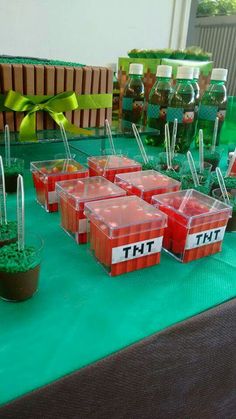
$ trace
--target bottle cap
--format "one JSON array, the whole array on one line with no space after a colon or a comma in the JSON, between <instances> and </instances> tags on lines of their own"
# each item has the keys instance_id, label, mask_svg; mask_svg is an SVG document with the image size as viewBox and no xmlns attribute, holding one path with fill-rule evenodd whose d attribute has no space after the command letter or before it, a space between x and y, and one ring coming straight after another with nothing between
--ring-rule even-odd
<instances>
[{"instance_id":1,"label":"bottle cap","mask_svg":"<svg viewBox=\"0 0 236 419\"><path fill-rule=\"evenodd\" d=\"M211 80L225 81L227 80L227 76L228 70L223 68L214 68L212 71L211 76Z\"/></svg>"},{"instance_id":2,"label":"bottle cap","mask_svg":"<svg viewBox=\"0 0 236 419\"><path fill-rule=\"evenodd\" d=\"M131 63L129 67L129 74L138 75L143 75L143 64L133 63Z\"/></svg>"},{"instance_id":3,"label":"bottle cap","mask_svg":"<svg viewBox=\"0 0 236 419\"><path fill-rule=\"evenodd\" d=\"M156 76L158 77L162 77L171 78L172 72L172 67L167 65L158 65L157 67Z\"/></svg>"},{"instance_id":4,"label":"bottle cap","mask_svg":"<svg viewBox=\"0 0 236 419\"><path fill-rule=\"evenodd\" d=\"M177 68L177 74L176 78L179 79L185 79L192 80L193 78L193 67L183 66Z\"/></svg>"},{"instance_id":5,"label":"bottle cap","mask_svg":"<svg viewBox=\"0 0 236 419\"><path fill-rule=\"evenodd\" d=\"M199 67L194 67L193 72L193 79L199 79L200 70Z\"/></svg>"}]
</instances>

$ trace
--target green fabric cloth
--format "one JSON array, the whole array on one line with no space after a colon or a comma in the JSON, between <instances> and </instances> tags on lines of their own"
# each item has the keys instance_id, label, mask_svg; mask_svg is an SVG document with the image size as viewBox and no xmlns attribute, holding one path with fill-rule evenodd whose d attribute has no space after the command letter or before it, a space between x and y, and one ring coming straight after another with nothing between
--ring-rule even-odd
<instances>
[{"instance_id":1,"label":"green fabric cloth","mask_svg":"<svg viewBox=\"0 0 236 419\"><path fill-rule=\"evenodd\" d=\"M26 202L26 229L41 235L45 242L44 255L42 265L39 292L31 299L21 303L8 303L0 300L0 405L94 362L172 325L230 299L236 296L235 270L236 266L235 253L236 233L226 233L222 253L184 265L178 262L163 252L160 265L113 278L108 276L90 254L86 245L77 245L59 226L59 213L47 213L36 203L31 177L28 172L25 176ZM63 152L63 144L37 144L12 147L12 154L24 156L27 161L51 158L56 153ZM9 219L14 219L16 210L15 195L8 195ZM94 152L99 153L99 141L80 142L84 147L89 144ZM131 148L131 139L122 139L121 143Z\"/></svg>"}]
</instances>

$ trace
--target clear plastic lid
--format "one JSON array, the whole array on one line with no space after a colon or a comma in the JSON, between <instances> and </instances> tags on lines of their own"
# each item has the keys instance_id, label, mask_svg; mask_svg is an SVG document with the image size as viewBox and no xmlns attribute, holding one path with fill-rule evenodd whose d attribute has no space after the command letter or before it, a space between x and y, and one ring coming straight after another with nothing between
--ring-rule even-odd
<instances>
[{"instance_id":1,"label":"clear plastic lid","mask_svg":"<svg viewBox=\"0 0 236 419\"><path fill-rule=\"evenodd\" d=\"M108 156L103 156L89 157L88 160L88 166L106 170L123 168L136 167L140 167L141 169L141 164L138 162L127 157L123 156L111 155L106 155Z\"/></svg>"},{"instance_id":2,"label":"clear plastic lid","mask_svg":"<svg viewBox=\"0 0 236 419\"><path fill-rule=\"evenodd\" d=\"M99 176L95 176L95 177L79 179L62 181L56 183L56 190L57 194L63 198L68 200L72 206L79 210L80 204L86 202L113 197L123 196L127 195L125 191L105 178Z\"/></svg>"},{"instance_id":3,"label":"clear plastic lid","mask_svg":"<svg viewBox=\"0 0 236 419\"><path fill-rule=\"evenodd\" d=\"M141 199L135 196L131 196L127 197L112 198L111 200L107 200L85 203L85 215L95 224L99 227L101 231L111 238L131 235L135 234L135 240L139 242L137 235L142 232L147 231L151 231L165 227L167 223L167 216L153 206L147 203ZM140 241L143 239L140 236Z\"/></svg>"},{"instance_id":4,"label":"clear plastic lid","mask_svg":"<svg viewBox=\"0 0 236 419\"><path fill-rule=\"evenodd\" d=\"M154 170L145 170L145 171L117 174L115 178L115 183L120 184L125 188L130 189L130 186L134 186L134 187L142 192L142 193L153 190L156 191L159 189L169 189L177 187L181 188L180 187L180 182L165 175Z\"/></svg>"},{"instance_id":5,"label":"clear plastic lid","mask_svg":"<svg viewBox=\"0 0 236 419\"><path fill-rule=\"evenodd\" d=\"M230 206L220 201L199 192L192 189L186 190L157 195L153 196L152 202L157 208L161 208L164 212L164 208L168 209L169 218L175 218L179 223L184 225L189 228L194 224L194 226L213 223L215 221L222 220L231 216L232 210Z\"/></svg>"},{"instance_id":6,"label":"clear plastic lid","mask_svg":"<svg viewBox=\"0 0 236 419\"><path fill-rule=\"evenodd\" d=\"M84 172L88 172L88 169L79 163L72 159L60 159L58 160L51 160L43 161L31 162L30 167L31 171L34 172L38 172L43 176L47 177L48 176L58 176L58 174L67 173L74 174L72 173Z\"/></svg>"}]
</instances>

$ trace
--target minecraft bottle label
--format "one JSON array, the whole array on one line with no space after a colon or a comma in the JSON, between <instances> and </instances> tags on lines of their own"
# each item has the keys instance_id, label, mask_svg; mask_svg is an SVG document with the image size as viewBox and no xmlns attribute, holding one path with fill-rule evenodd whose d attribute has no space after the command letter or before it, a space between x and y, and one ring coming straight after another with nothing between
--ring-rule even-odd
<instances>
[{"instance_id":1,"label":"minecraft bottle label","mask_svg":"<svg viewBox=\"0 0 236 419\"><path fill-rule=\"evenodd\" d=\"M122 246L116 247L112 249L112 264L117 264L115 263L123 262L128 260L137 258L160 252L162 247L163 236L162 236L148 240L132 243L127 244Z\"/></svg>"},{"instance_id":2,"label":"minecraft bottle label","mask_svg":"<svg viewBox=\"0 0 236 419\"><path fill-rule=\"evenodd\" d=\"M222 227L220 227L213 229L208 230L188 235L186 243L185 250L192 249L210 244L222 241L225 233L226 226Z\"/></svg>"}]
</instances>

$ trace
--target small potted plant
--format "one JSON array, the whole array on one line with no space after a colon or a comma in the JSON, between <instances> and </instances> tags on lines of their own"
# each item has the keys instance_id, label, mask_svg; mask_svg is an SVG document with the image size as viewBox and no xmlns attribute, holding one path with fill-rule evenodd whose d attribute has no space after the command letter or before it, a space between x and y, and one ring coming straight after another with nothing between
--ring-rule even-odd
<instances>
[{"instance_id":1,"label":"small potted plant","mask_svg":"<svg viewBox=\"0 0 236 419\"><path fill-rule=\"evenodd\" d=\"M24 167L24 160L20 158L17 158L11 157L10 143L10 139L9 126L7 125L6 124L4 133L5 145L5 158L3 161L4 168L5 174L5 184L6 192L11 193L12 193L16 192L17 186L17 180L18 174L19 174L23 175Z\"/></svg>"},{"instance_id":2,"label":"small potted plant","mask_svg":"<svg viewBox=\"0 0 236 419\"><path fill-rule=\"evenodd\" d=\"M39 273L40 269L42 245L42 240L36 236L33 235L25 240L24 219L24 193L23 178L19 174L17 182L17 214L18 238L17 242L6 245L0 248L0 297L5 300L14 302L25 300L33 296L37 290L38 286Z\"/></svg>"},{"instance_id":3,"label":"small potted plant","mask_svg":"<svg viewBox=\"0 0 236 419\"><path fill-rule=\"evenodd\" d=\"M5 179L3 165L2 157L0 155L0 248L5 245L16 241L17 239L17 223L14 221L8 221L7 216L6 200L5 185Z\"/></svg>"}]
</instances>

